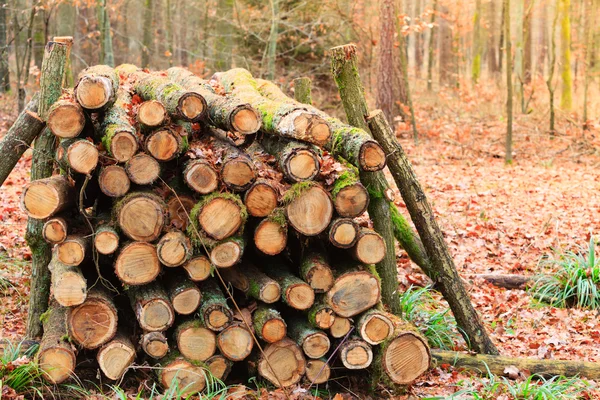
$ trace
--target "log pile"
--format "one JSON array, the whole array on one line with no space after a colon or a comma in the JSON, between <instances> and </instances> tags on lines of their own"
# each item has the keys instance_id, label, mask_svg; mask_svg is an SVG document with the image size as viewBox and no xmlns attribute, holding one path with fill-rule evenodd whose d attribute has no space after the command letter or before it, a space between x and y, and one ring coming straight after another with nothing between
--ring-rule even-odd
<instances>
[{"instance_id":1,"label":"log pile","mask_svg":"<svg viewBox=\"0 0 600 400\"><path fill-rule=\"evenodd\" d=\"M381 307L381 283L374 267L386 255L386 242L375 232L366 212L370 197L358 173L382 170L386 162L383 150L370 136L308 105L298 103L241 68L218 73L208 82L180 67L154 73L128 64L117 67L95 66L82 71L73 90L67 90L50 109L47 126L56 137L56 175L32 182L23 190L21 204L28 217L43 220L43 238L54 247L49 269L52 275L51 305L44 317L44 334L38 359L48 381L58 384L74 374L78 350L94 350L99 368L108 379L119 380L133 363L157 366L157 379L166 388L176 383L188 393L204 390L208 372L223 380L238 361L277 387L288 387L304 380L313 384L326 382L336 371L369 369L395 384L409 384L430 366L429 346L415 330Z\"/></svg>"}]
</instances>

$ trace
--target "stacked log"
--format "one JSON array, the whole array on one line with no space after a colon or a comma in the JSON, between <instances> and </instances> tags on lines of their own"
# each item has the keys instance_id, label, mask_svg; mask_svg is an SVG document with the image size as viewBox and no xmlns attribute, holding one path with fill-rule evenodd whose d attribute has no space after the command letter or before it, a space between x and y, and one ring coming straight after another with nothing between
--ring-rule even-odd
<instances>
[{"instance_id":1,"label":"stacked log","mask_svg":"<svg viewBox=\"0 0 600 400\"><path fill-rule=\"evenodd\" d=\"M55 157L62 174L30 183L22 192L22 209L32 218L44 220L43 238L55 247L49 267L52 274L52 298L39 357L44 376L52 383L61 383L75 372L75 350L94 351L101 371L109 380L120 380L133 363L146 361L156 367L158 382L166 388L176 384L189 394L204 390L208 373L225 380L234 363L247 363L257 374L278 387L288 387L304 380L312 385L327 382L337 369L331 363L337 358L344 369L359 370L374 367L394 383L410 383L427 369L430 357L427 344L401 321L382 310L380 281L374 266L386 256L386 243L374 230L366 213L370 197L359 179L359 171L378 171L386 164L378 143L311 106L303 105L253 79L248 71L237 69L217 74L208 82L179 67L163 72L151 72L129 65L91 67L81 72L74 91L66 91L51 109L48 125L59 141ZM116 287L104 288L105 282L114 282Z\"/></svg>"}]
</instances>

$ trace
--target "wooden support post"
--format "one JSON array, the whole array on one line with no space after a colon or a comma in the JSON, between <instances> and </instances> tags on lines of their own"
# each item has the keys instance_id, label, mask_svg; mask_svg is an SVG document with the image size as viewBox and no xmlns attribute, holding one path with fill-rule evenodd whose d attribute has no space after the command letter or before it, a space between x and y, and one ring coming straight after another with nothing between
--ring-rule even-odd
<instances>
[{"instance_id":1,"label":"wooden support post","mask_svg":"<svg viewBox=\"0 0 600 400\"><path fill-rule=\"evenodd\" d=\"M466 342L478 353L491 354L499 354L497 349L487 334L482 322L472 304L469 296L462 283L429 202L404 151L398 142L382 111L378 110L369 115L369 123L372 133L385 150L390 171L397 185L421 239L430 261L430 268L425 271L436 284L449 304Z\"/></svg>"},{"instance_id":2,"label":"wooden support post","mask_svg":"<svg viewBox=\"0 0 600 400\"><path fill-rule=\"evenodd\" d=\"M30 297L27 328L27 338L41 337L42 331L42 325L39 317L46 311L48 304L50 281L50 273L47 267L51 259L51 247L43 238L42 234L44 221L29 218L27 224L26 239L32 253L32 266L30 290ZM67 54L67 44L50 41L46 46L42 65L40 81L40 92L38 113L42 121L46 121L48 111L53 103L57 101L61 94ZM46 178L52 175L55 143L55 136L46 128L36 140L34 148L31 171L31 181Z\"/></svg>"},{"instance_id":3,"label":"wooden support post","mask_svg":"<svg viewBox=\"0 0 600 400\"><path fill-rule=\"evenodd\" d=\"M367 172L361 171L360 176L361 180L368 189L370 196L370 202L368 208L369 214L374 223L374 229L383 237L387 250L385 256L382 261L376 264L377 271L381 278L382 288L382 301L395 314L399 315L401 308L397 288L398 287L396 257L394 247L394 232L390 223L391 217L387 198L388 186L383 172ZM332 72L342 100L349 124L369 132L366 120L368 110L363 87L358 71L356 49L355 45L338 46L331 49L331 58Z\"/></svg>"}]
</instances>

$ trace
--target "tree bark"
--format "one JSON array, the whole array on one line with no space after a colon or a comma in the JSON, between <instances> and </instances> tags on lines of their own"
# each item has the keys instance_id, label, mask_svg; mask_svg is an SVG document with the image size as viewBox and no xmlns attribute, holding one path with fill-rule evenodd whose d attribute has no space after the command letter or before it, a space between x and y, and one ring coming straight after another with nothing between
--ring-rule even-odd
<instances>
[{"instance_id":1,"label":"tree bark","mask_svg":"<svg viewBox=\"0 0 600 400\"><path fill-rule=\"evenodd\" d=\"M7 34L8 30L7 19L7 7L0 7L0 93L10 92L10 82L9 59L9 53L7 43Z\"/></svg>"},{"instance_id":2,"label":"tree bark","mask_svg":"<svg viewBox=\"0 0 600 400\"><path fill-rule=\"evenodd\" d=\"M387 249L385 258L376 267L378 273L382 280L382 291L383 303L390 308L393 313L400 313L400 303L397 294L397 275L396 256L394 248L394 238L392 226L389 222L391 218L388 201L385 197L388 189L386 178L382 172L371 173L361 172L361 181L369 189L370 199L368 210L370 216L374 223L374 229L383 238ZM347 117L350 124L369 133L369 128L366 121L368 114L368 109L364 95L364 89L358 71L358 65L355 45L347 45L331 49L331 62L334 79L338 87Z\"/></svg>"},{"instance_id":3,"label":"tree bark","mask_svg":"<svg viewBox=\"0 0 600 400\"><path fill-rule=\"evenodd\" d=\"M381 112L376 112L370 116L369 122L374 135L382 145L388 155L388 161L389 167L423 243L426 253L431 261L431 269L425 271L440 289L451 308L466 342L470 344L476 352L488 354L498 354L498 351L487 334L479 316L472 305L468 294L463 286L440 229L434 216L433 211L404 151L398 144L392 131Z\"/></svg>"},{"instance_id":4,"label":"tree bark","mask_svg":"<svg viewBox=\"0 0 600 400\"><path fill-rule=\"evenodd\" d=\"M510 19L510 0L504 0L504 15L503 15L505 32L506 68L507 101L506 105L507 121L507 128L505 142L505 163L509 164L512 163L512 146L513 112L513 100L512 63L512 45Z\"/></svg>"},{"instance_id":5,"label":"tree bark","mask_svg":"<svg viewBox=\"0 0 600 400\"><path fill-rule=\"evenodd\" d=\"M141 56L141 67L146 68L148 67L153 54L153 47L152 43L153 39L153 13L154 9L153 4L153 0L144 0L143 25L142 53Z\"/></svg>"},{"instance_id":6,"label":"tree bark","mask_svg":"<svg viewBox=\"0 0 600 400\"><path fill-rule=\"evenodd\" d=\"M572 107L572 87L571 56L571 43L570 0L559 0L560 10L562 14L561 21L561 78L562 82L561 101L561 108L566 111L569 111Z\"/></svg>"},{"instance_id":7,"label":"tree bark","mask_svg":"<svg viewBox=\"0 0 600 400\"><path fill-rule=\"evenodd\" d=\"M476 0L475 7L474 23L473 38L473 51L471 71L471 78L474 84L478 83L480 77L481 71L481 66L483 49L482 42L481 26L482 0Z\"/></svg>"},{"instance_id":8,"label":"tree bark","mask_svg":"<svg viewBox=\"0 0 600 400\"><path fill-rule=\"evenodd\" d=\"M437 29L435 25L436 20L438 11L438 0L433 0L433 7L430 22L431 25L428 48L428 54L427 77L427 89L430 93L433 89L433 69L435 62L434 58L435 52L435 36Z\"/></svg>"},{"instance_id":9,"label":"tree bark","mask_svg":"<svg viewBox=\"0 0 600 400\"><path fill-rule=\"evenodd\" d=\"M487 46L488 70L491 76L498 74L500 69L498 65L497 40L498 23L497 22L496 1L489 1L487 12L488 13L487 18L489 22L488 41Z\"/></svg>"},{"instance_id":10,"label":"tree bark","mask_svg":"<svg viewBox=\"0 0 600 400\"><path fill-rule=\"evenodd\" d=\"M50 276L47 266L51 258L50 246L43 240L42 233L44 222L39 220L28 219L26 235L26 239L32 253L32 270L27 328L27 338L41 337L42 329L40 317L46 310L48 303L50 280ZM45 122L50 106L60 98L66 60L66 54L67 46L59 43L49 42L46 48L40 76L40 92L38 113L41 119ZM34 146L35 151L32 159L31 176L32 181L49 177L53 171L53 157L55 138L47 128L38 138Z\"/></svg>"},{"instance_id":11,"label":"tree bark","mask_svg":"<svg viewBox=\"0 0 600 400\"><path fill-rule=\"evenodd\" d=\"M40 345L40 349L37 355L37 359L44 378L51 383L58 384L69 378L74 372L76 364L76 352L69 340L69 336L67 332L67 322L68 308L60 306L56 302L52 302L43 319L44 333Z\"/></svg>"},{"instance_id":12,"label":"tree bark","mask_svg":"<svg viewBox=\"0 0 600 400\"><path fill-rule=\"evenodd\" d=\"M389 123L393 126L393 120L396 115L395 111L396 109L395 104L396 98L394 94L394 86L391 82L395 82L394 63L395 23L396 15L393 0L379 0L380 18L379 58L377 80L377 98L376 100L377 108L382 109Z\"/></svg>"},{"instance_id":13,"label":"tree bark","mask_svg":"<svg viewBox=\"0 0 600 400\"><path fill-rule=\"evenodd\" d=\"M303 104L312 105L312 100L311 89L312 83L310 78L306 77L302 77L294 79L294 96L295 100Z\"/></svg>"}]
</instances>

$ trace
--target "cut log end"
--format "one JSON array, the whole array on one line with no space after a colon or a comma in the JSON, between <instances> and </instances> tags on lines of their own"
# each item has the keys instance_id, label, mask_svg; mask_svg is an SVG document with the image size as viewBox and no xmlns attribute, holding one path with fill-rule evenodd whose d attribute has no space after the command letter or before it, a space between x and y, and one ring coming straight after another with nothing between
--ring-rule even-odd
<instances>
[{"instance_id":1,"label":"cut log end","mask_svg":"<svg viewBox=\"0 0 600 400\"><path fill-rule=\"evenodd\" d=\"M128 340L122 337L118 340L114 340L104 345L97 353L97 361L102 371L106 377L112 380L117 380L121 378L135 359L136 353L132 343Z\"/></svg>"},{"instance_id":2,"label":"cut log end","mask_svg":"<svg viewBox=\"0 0 600 400\"><path fill-rule=\"evenodd\" d=\"M256 132L260 129L261 123L260 117L255 109L246 105L238 107L232 114L231 123L233 130L241 134L247 135L252 134Z\"/></svg>"},{"instance_id":3,"label":"cut log end","mask_svg":"<svg viewBox=\"0 0 600 400\"><path fill-rule=\"evenodd\" d=\"M129 160L126 165L126 171L131 181L139 185L148 185L154 183L158 178L160 174L160 166L156 159L144 153L138 153Z\"/></svg>"},{"instance_id":4,"label":"cut log end","mask_svg":"<svg viewBox=\"0 0 600 400\"><path fill-rule=\"evenodd\" d=\"M386 163L386 157L385 153L382 148L377 142L373 141L366 141L361 147L359 156L360 164L363 170L372 172L381 170L385 167Z\"/></svg>"},{"instance_id":5,"label":"cut log end","mask_svg":"<svg viewBox=\"0 0 600 400\"><path fill-rule=\"evenodd\" d=\"M328 266L320 264L316 264L305 274L305 280L313 290L317 293L324 293L328 291L333 286L334 282L334 278L331 270Z\"/></svg>"},{"instance_id":6,"label":"cut log end","mask_svg":"<svg viewBox=\"0 0 600 400\"><path fill-rule=\"evenodd\" d=\"M177 346L182 355L188 359L194 361L205 361L215 353L216 349L216 335L210 330L203 327L191 325L178 330L177 339Z\"/></svg>"},{"instance_id":7,"label":"cut log end","mask_svg":"<svg viewBox=\"0 0 600 400\"><path fill-rule=\"evenodd\" d=\"M387 317L384 313L376 312L368 313L360 323L360 337L371 345L376 345L381 343L389 337L394 332L394 325L391 319Z\"/></svg>"},{"instance_id":8,"label":"cut log end","mask_svg":"<svg viewBox=\"0 0 600 400\"><path fill-rule=\"evenodd\" d=\"M138 150L139 146L136 138L134 134L129 131L122 131L115 133L110 142L110 149L108 149L113 158L118 162L122 163L126 162L132 158Z\"/></svg>"},{"instance_id":9,"label":"cut log end","mask_svg":"<svg viewBox=\"0 0 600 400\"><path fill-rule=\"evenodd\" d=\"M82 107L91 111L102 109L110 101L113 96L113 89L111 80L109 78L101 76L83 76L79 81L75 90L77 100Z\"/></svg>"},{"instance_id":10,"label":"cut log end","mask_svg":"<svg viewBox=\"0 0 600 400\"><path fill-rule=\"evenodd\" d=\"M212 375L214 377L222 381L226 379L232 367L233 363L226 358L219 354L215 354L204 362L204 363Z\"/></svg>"},{"instance_id":11,"label":"cut log end","mask_svg":"<svg viewBox=\"0 0 600 400\"><path fill-rule=\"evenodd\" d=\"M331 375L331 369L326 360L308 360L306 366L306 380L311 384L322 384L328 381Z\"/></svg>"},{"instance_id":12,"label":"cut log end","mask_svg":"<svg viewBox=\"0 0 600 400\"><path fill-rule=\"evenodd\" d=\"M140 325L145 331L163 331L171 326L174 320L174 314L173 309L169 303L163 299L155 298L143 305L139 311L138 318Z\"/></svg>"},{"instance_id":13,"label":"cut log end","mask_svg":"<svg viewBox=\"0 0 600 400\"><path fill-rule=\"evenodd\" d=\"M217 344L221 353L231 361L240 361L249 356L253 348L254 342L251 333L241 324L235 323L224 329L217 337Z\"/></svg>"},{"instance_id":14,"label":"cut log end","mask_svg":"<svg viewBox=\"0 0 600 400\"><path fill-rule=\"evenodd\" d=\"M284 167L288 172L289 176L296 182L311 180L319 173L320 167L320 162L316 154L310 150L302 149L295 152L289 157L286 160L286 166Z\"/></svg>"},{"instance_id":15,"label":"cut log end","mask_svg":"<svg viewBox=\"0 0 600 400\"><path fill-rule=\"evenodd\" d=\"M208 235L217 240L222 240L232 235L239 230L244 221L243 220L241 210L237 203L231 199L216 197L203 207L198 217L199 224Z\"/></svg>"},{"instance_id":16,"label":"cut log end","mask_svg":"<svg viewBox=\"0 0 600 400\"><path fill-rule=\"evenodd\" d=\"M178 314L185 315L190 315L197 309L200 304L201 300L201 294L199 290L194 287L185 290L179 293L172 298L172 305L174 309Z\"/></svg>"},{"instance_id":17,"label":"cut log end","mask_svg":"<svg viewBox=\"0 0 600 400\"><path fill-rule=\"evenodd\" d=\"M195 366L187 360L180 358L176 358L176 359L163 366L163 368L159 373L161 385L168 390L173 384L178 388L178 392L183 396L202 391L206 387L205 373L201 367Z\"/></svg>"},{"instance_id":18,"label":"cut log end","mask_svg":"<svg viewBox=\"0 0 600 400\"><path fill-rule=\"evenodd\" d=\"M129 191L131 183L129 177L124 168L118 165L111 165L103 168L98 178L98 182L101 190L107 196L115 198L124 196Z\"/></svg>"},{"instance_id":19,"label":"cut log end","mask_svg":"<svg viewBox=\"0 0 600 400\"><path fill-rule=\"evenodd\" d=\"M355 183L342 188L335 197L334 204L336 210L341 217L352 218L359 216L366 211L369 203L369 195L365 187L360 183Z\"/></svg>"},{"instance_id":20,"label":"cut log end","mask_svg":"<svg viewBox=\"0 0 600 400\"><path fill-rule=\"evenodd\" d=\"M47 118L47 125L48 127L54 135L60 138L75 138L83 131L85 124L85 117L80 107L75 104L67 103L51 110Z\"/></svg>"},{"instance_id":21,"label":"cut log end","mask_svg":"<svg viewBox=\"0 0 600 400\"><path fill-rule=\"evenodd\" d=\"M168 343L166 338L162 332L149 332L143 334L140 341L141 346L145 353L151 357L157 359L164 357L167 353L169 349Z\"/></svg>"},{"instance_id":22,"label":"cut log end","mask_svg":"<svg viewBox=\"0 0 600 400\"><path fill-rule=\"evenodd\" d=\"M362 229L357 240L354 250L355 259L365 264L376 264L382 261L386 253L386 246L382 237L375 232L367 229Z\"/></svg>"},{"instance_id":23,"label":"cut log end","mask_svg":"<svg viewBox=\"0 0 600 400\"><path fill-rule=\"evenodd\" d=\"M244 191L256 180L256 172L254 167L250 161L241 159L235 159L225 163L221 171L222 179L226 186L235 191Z\"/></svg>"},{"instance_id":24,"label":"cut log end","mask_svg":"<svg viewBox=\"0 0 600 400\"><path fill-rule=\"evenodd\" d=\"M342 338L348 334L352 328L352 324L349 318L347 318L336 315L334 319L333 323L329 330L332 337L335 338Z\"/></svg>"},{"instance_id":25,"label":"cut log end","mask_svg":"<svg viewBox=\"0 0 600 400\"><path fill-rule=\"evenodd\" d=\"M203 317L206 327L216 332L220 332L232 322L233 316L231 310L224 304L213 304L204 310Z\"/></svg>"},{"instance_id":26,"label":"cut log end","mask_svg":"<svg viewBox=\"0 0 600 400\"><path fill-rule=\"evenodd\" d=\"M249 214L255 217L266 217L277 207L278 201L278 195L275 189L270 185L263 182L257 182L246 192L244 200Z\"/></svg>"},{"instance_id":27,"label":"cut log end","mask_svg":"<svg viewBox=\"0 0 600 400\"><path fill-rule=\"evenodd\" d=\"M148 243L138 242L134 242L127 245L122 249L117 258L115 264L115 273L123 283L130 285L141 285L152 282L158 275L160 271L160 265L155 246Z\"/></svg>"},{"instance_id":28,"label":"cut log end","mask_svg":"<svg viewBox=\"0 0 600 400\"><path fill-rule=\"evenodd\" d=\"M58 176L54 176L49 178L32 181L25 188L21 196L21 204L22 208L30 218L39 219L45 219L52 216L66 208L70 203L70 185L65 177Z\"/></svg>"},{"instance_id":29,"label":"cut log end","mask_svg":"<svg viewBox=\"0 0 600 400\"><path fill-rule=\"evenodd\" d=\"M53 348L45 349L41 350L38 359L39 365L45 379L52 383L58 384L69 378L74 373L76 362L74 352L60 347L55 347Z\"/></svg>"},{"instance_id":30,"label":"cut log end","mask_svg":"<svg viewBox=\"0 0 600 400\"><path fill-rule=\"evenodd\" d=\"M189 92L180 97L178 107L178 111L183 118L189 121L193 122L197 122L202 119L206 112L207 107L206 100L199 94L193 92Z\"/></svg>"},{"instance_id":31,"label":"cut log end","mask_svg":"<svg viewBox=\"0 0 600 400\"><path fill-rule=\"evenodd\" d=\"M211 261L216 267L221 268L229 268L236 264L240 262L243 254L243 249L238 241L232 241L226 241L217 245L211 250L210 257Z\"/></svg>"},{"instance_id":32,"label":"cut log end","mask_svg":"<svg viewBox=\"0 0 600 400\"><path fill-rule=\"evenodd\" d=\"M85 279L79 271L68 271L68 270L59 275L60 277L53 277L53 296L60 305L67 307L80 305L85 301L87 294L87 284Z\"/></svg>"},{"instance_id":33,"label":"cut log end","mask_svg":"<svg viewBox=\"0 0 600 400\"><path fill-rule=\"evenodd\" d=\"M78 173L85 174L91 173L97 166L99 158L99 154L98 150L94 144L87 140L77 140L69 146L66 151L66 159L68 160L69 168Z\"/></svg>"},{"instance_id":34,"label":"cut log end","mask_svg":"<svg viewBox=\"0 0 600 400\"><path fill-rule=\"evenodd\" d=\"M316 333L308 335L304 340L302 344L302 348L307 357L314 359L317 359L322 357L329 351L330 347L330 341L327 335L323 332L316 332Z\"/></svg>"},{"instance_id":35,"label":"cut log end","mask_svg":"<svg viewBox=\"0 0 600 400\"><path fill-rule=\"evenodd\" d=\"M117 329L117 312L112 303L106 296L99 297L90 294L84 303L72 309L68 317L68 325L71 338L78 344L87 349L94 349L99 347L106 343L114 337Z\"/></svg>"},{"instance_id":36,"label":"cut log end","mask_svg":"<svg viewBox=\"0 0 600 400\"><path fill-rule=\"evenodd\" d=\"M188 259L191 253L191 244L189 239L180 231L172 231L165 234L159 241L157 245L157 251L158 257L162 264L168 267L178 267L185 263Z\"/></svg>"},{"instance_id":37,"label":"cut log end","mask_svg":"<svg viewBox=\"0 0 600 400\"><path fill-rule=\"evenodd\" d=\"M408 384L412 382L428 370L431 361L431 357L427 346L421 338L411 333L404 333L390 342L384 349L382 361L382 366L387 376L396 384Z\"/></svg>"},{"instance_id":38,"label":"cut log end","mask_svg":"<svg viewBox=\"0 0 600 400\"><path fill-rule=\"evenodd\" d=\"M262 328L261 335L264 340L269 343L273 343L277 342L281 340L286 336L287 332L287 328L285 322L281 319L274 318L269 320L264 323Z\"/></svg>"},{"instance_id":39,"label":"cut log end","mask_svg":"<svg viewBox=\"0 0 600 400\"><path fill-rule=\"evenodd\" d=\"M291 225L300 233L307 236L313 236L321 233L328 227L333 215L333 205L328 193L324 189L319 186L313 186L302 193L293 200L287 207L288 218Z\"/></svg>"},{"instance_id":40,"label":"cut log end","mask_svg":"<svg viewBox=\"0 0 600 400\"><path fill-rule=\"evenodd\" d=\"M107 255L113 254L118 248L120 240L118 234L113 230L105 230L96 233L94 237L94 245L96 249L100 254Z\"/></svg>"},{"instance_id":41,"label":"cut log end","mask_svg":"<svg viewBox=\"0 0 600 400\"><path fill-rule=\"evenodd\" d=\"M335 314L332 309L326 307L319 310L315 313L314 322L316 326L320 329L330 329L334 323L336 318Z\"/></svg>"},{"instance_id":42,"label":"cut log end","mask_svg":"<svg viewBox=\"0 0 600 400\"><path fill-rule=\"evenodd\" d=\"M373 352L370 345L359 339L352 339L341 345L340 357L344 366L350 370L363 369L369 367L373 359Z\"/></svg>"},{"instance_id":43,"label":"cut log end","mask_svg":"<svg viewBox=\"0 0 600 400\"><path fill-rule=\"evenodd\" d=\"M268 282L262 286L260 293L260 300L267 304L271 304L279 300L281 296L281 290L280 285L273 281L272 282Z\"/></svg>"},{"instance_id":44,"label":"cut log end","mask_svg":"<svg viewBox=\"0 0 600 400\"><path fill-rule=\"evenodd\" d=\"M358 227L353 221L349 219L343 218L334 221L331 226L329 232L329 240L335 247L346 249L350 248L354 246L358 237Z\"/></svg>"},{"instance_id":45,"label":"cut log end","mask_svg":"<svg viewBox=\"0 0 600 400\"><path fill-rule=\"evenodd\" d=\"M287 244L287 230L278 222L267 220L263 220L257 227L254 234L254 242L257 248L262 252L268 255L276 255L282 252L285 248Z\"/></svg>"},{"instance_id":46,"label":"cut log end","mask_svg":"<svg viewBox=\"0 0 600 400\"><path fill-rule=\"evenodd\" d=\"M144 102L139 106L137 116L139 122L144 125L148 127L157 127L162 125L166 122L168 115L166 110L162 103L158 101L154 100L150 100Z\"/></svg>"},{"instance_id":47,"label":"cut log end","mask_svg":"<svg viewBox=\"0 0 600 400\"><path fill-rule=\"evenodd\" d=\"M286 338L278 342L269 345L265 348L264 353L258 364L258 371L260 375L277 387L287 387L297 384L306 371L306 362L299 346L290 339Z\"/></svg>"},{"instance_id":48,"label":"cut log end","mask_svg":"<svg viewBox=\"0 0 600 400\"><path fill-rule=\"evenodd\" d=\"M177 156L181 149L181 139L178 134L178 133L170 129L160 129L150 134L146 141L146 148L147 152L160 162L164 162L172 160Z\"/></svg>"},{"instance_id":49,"label":"cut log end","mask_svg":"<svg viewBox=\"0 0 600 400\"><path fill-rule=\"evenodd\" d=\"M58 244L55 249L57 259L62 263L68 266L77 266L81 264L85 258L87 245L88 243L87 239L79 235L72 235L67 237L64 241Z\"/></svg>"},{"instance_id":50,"label":"cut log end","mask_svg":"<svg viewBox=\"0 0 600 400\"><path fill-rule=\"evenodd\" d=\"M159 236L165 224L165 219L163 206L160 201L150 196L143 194L137 194L129 198L119 207L118 214L118 222L120 227L124 234L133 240L150 242L156 240Z\"/></svg>"},{"instance_id":51,"label":"cut log end","mask_svg":"<svg viewBox=\"0 0 600 400\"><path fill-rule=\"evenodd\" d=\"M193 258L185 264L183 268L185 269L189 278L193 281L198 282L203 281L209 278L212 268L210 261L206 256L201 255Z\"/></svg>"},{"instance_id":52,"label":"cut log end","mask_svg":"<svg viewBox=\"0 0 600 400\"><path fill-rule=\"evenodd\" d=\"M202 194L207 194L211 193L217 189L219 184L219 175L209 164L202 160L193 160L189 162L184 171L184 180L189 187L196 192Z\"/></svg>"},{"instance_id":53,"label":"cut log end","mask_svg":"<svg viewBox=\"0 0 600 400\"><path fill-rule=\"evenodd\" d=\"M328 304L332 307L336 314L345 317L351 317L360 313L374 306L380 300L381 290L377 278L371 274L365 271L358 271L344 274L336 280L333 286L326 295Z\"/></svg>"},{"instance_id":54,"label":"cut log end","mask_svg":"<svg viewBox=\"0 0 600 400\"><path fill-rule=\"evenodd\" d=\"M56 218L52 218L47 221L46 222L43 227L42 234L44 238L48 243L55 244L61 243L67 238L67 234L68 230L66 221L63 218L57 217Z\"/></svg>"},{"instance_id":55,"label":"cut log end","mask_svg":"<svg viewBox=\"0 0 600 400\"><path fill-rule=\"evenodd\" d=\"M286 300L290 306L298 310L305 310L311 307L314 303L315 298L314 291L308 284L292 284L287 289Z\"/></svg>"}]
</instances>

